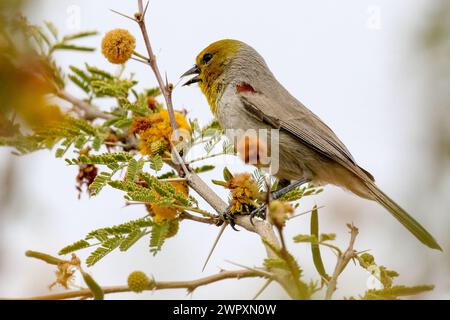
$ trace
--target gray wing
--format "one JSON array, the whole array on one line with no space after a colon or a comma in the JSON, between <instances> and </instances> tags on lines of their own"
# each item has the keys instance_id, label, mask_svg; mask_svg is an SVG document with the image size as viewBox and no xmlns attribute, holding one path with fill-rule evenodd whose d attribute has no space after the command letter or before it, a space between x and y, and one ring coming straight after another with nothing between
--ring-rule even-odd
<instances>
[{"instance_id":1,"label":"gray wing","mask_svg":"<svg viewBox=\"0 0 450 320\"><path fill-rule=\"evenodd\" d=\"M242 102L247 111L252 115L276 128L283 129L300 139L303 143L328 158L337 162L361 178L366 179L374 180L373 176L365 170L358 166L350 152L327 125L298 101L294 99L288 101L284 101L282 105L278 102L271 99L260 93L243 92L239 94Z\"/></svg>"}]
</instances>

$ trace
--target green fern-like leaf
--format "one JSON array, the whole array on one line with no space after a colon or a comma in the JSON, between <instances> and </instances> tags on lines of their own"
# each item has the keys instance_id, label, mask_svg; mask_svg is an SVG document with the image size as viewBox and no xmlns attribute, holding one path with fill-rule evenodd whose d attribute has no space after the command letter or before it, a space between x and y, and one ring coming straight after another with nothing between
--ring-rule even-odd
<instances>
[{"instance_id":1,"label":"green fern-like leaf","mask_svg":"<svg viewBox=\"0 0 450 320\"><path fill-rule=\"evenodd\" d=\"M86 93L88 94L90 91L90 89L88 85L77 77L73 75L68 75L68 77L75 85L81 89Z\"/></svg>"},{"instance_id":2,"label":"green fern-like leaf","mask_svg":"<svg viewBox=\"0 0 450 320\"><path fill-rule=\"evenodd\" d=\"M120 247L120 251L126 251L144 236L148 233L144 230L136 229L129 233L128 236L121 242Z\"/></svg>"},{"instance_id":3,"label":"green fern-like leaf","mask_svg":"<svg viewBox=\"0 0 450 320\"><path fill-rule=\"evenodd\" d=\"M154 255L156 255L161 249L166 239L169 232L170 227L170 223L165 223L161 224L154 224L151 231L150 248L150 252Z\"/></svg>"},{"instance_id":4,"label":"green fern-like leaf","mask_svg":"<svg viewBox=\"0 0 450 320\"><path fill-rule=\"evenodd\" d=\"M100 236L117 236L129 234L133 232L142 228L145 228L153 226L153 223L148 217L143 218L131 221L115 226L98 229L89 233L86 237L87 240L97 238Z\"/></svg>"},{"instance_id":5,"label":"green fern-like leaf","mask_svg":"<svg viewBox=\"0 0 450 320\"><path fill-rule=\"evenodd\" d=\"M86 264L89 268L95 264L119 246L123 240L123 238L119 236L116 237L112 238L111 238L106 241L102 243L102 246L98 248L93 252L91 254L86 260Z\"/></svg>"},{"instance_id":6,"label":"green fern-like leaf","mask_svg":"<svg viewBox=\"0 0 450 320\"><path fill-rule=\"evenodd\" d=\"M80 155L78 160L75 162L85 164L91 164L108 165L115 164L119 162L127 162L131 160L132 159L132 155L126 152L118 152L116 153L109 153L94 155Z\"/></svg>"},{"instance_id":7,"label":"green fern-like leaf","mask_svg":"<svg viewBox=\"0 0 450 320\"><path fill-rule=\"evenodd\" d=\"M80 240L78 241L65 247L58 252L59 255L63 255L80 250L86 248L90 246L90 243L85 240Z\"/></svg>"},{"instance_id":8,"label":"green fern-like leaf","mask_svg":"<svg viewBox=\"0 0 450 320\"><path fill-rule=\"evenodd\" d=\"M156 155L150 159L150 167L152 170L159 171L161 170L164 164L162 157L158 155Z\"/></svg>"},{"instance_id":9,"label":"green fern-like leaf","mask_svg":"<svg viewBox=\"0 0 450 320\"><path fill-rule=\"evenodd\" d=\"M101 172L96 176L94 180L89 186L89 190L91 195L94 196L98 195L99 192L103 189L105 185L107 185L111 178L111 173L103 172Z\"/></svg>"},{"instance_id":10,"label":"green fern-like leaf","mask_svg":"<svg viewBox=\"0 0 450 320\"><path fill-rule=\"evenodd\" d=\"M126 177L126 181L133 182L134 182L137 175L141 171L143 167L145 162L144 158L139 159L139 161L138 161L133 158L129 161L127 171Z\"/></svg>"},{"instance_id":11,"label":"green fern-like leaf","mask_svg":"<svg viewBox=\"0 0 450 320\"><path fill-rule=\"evenodd\" d=\"M98 32L96 31L83 31L85 32L74 33L76 34L68 35L63 37L63 41L69 41L77 39L89 37L93 36L98 35Z\"/></svg>"},{"instance_id":12,"label":"green fern-like leaf","mask_svg":"<svg viewBox=\"0 0 450 320\"><path fill-rule=\"evenodd\" d=\"M106 71L90 65L86 64L86 68L92 75L93 76L99 77L103 79L113 80L114 78L114 76L108 72Z\"/></svg>"}]
</instances>

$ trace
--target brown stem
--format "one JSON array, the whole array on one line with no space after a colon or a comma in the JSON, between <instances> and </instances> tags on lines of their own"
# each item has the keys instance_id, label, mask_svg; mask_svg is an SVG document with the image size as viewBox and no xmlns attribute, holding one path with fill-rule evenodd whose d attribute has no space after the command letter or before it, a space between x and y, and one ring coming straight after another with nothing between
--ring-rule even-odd
<instances>
[{"instance_id":1,"label":"brown stem","mask_svg":"<svg viewBox=\"0 0 450 320\"><path fill-rule=\"evenodd\" d=\"M167 83L164 82L158 67L157 61L152 48L147 29L145 21L145 9L142 0L138 0L139 14L136 16L136 20L141 30L143 36L149 59L148 62L154 73L162 93L166 102L167 109L169 114L170 123L174 133L176 140L177 138L177 133L178 125L177 125L172 102L172 90Z\"/></svg>"},{"instance_id":2,"label":"brown stem","mask_svg":"<svg viewBox=\"0 0 450 320\"><path fill-rule=\"evenodd\" d=\"M358 234L358 230L354 225L349 225L351 235L349 245L347 249L343 254L339 256L332 276L328 283L325 298L327 300L331 300L332 296L336 289L337 283L338 278L345 268L351 259L352 260L356 255L356 251L354 249L354 245L356 238Z\"/></svg>"},{"instance_id":3,"label":"brown stem","mask_svg":"<svg viewBox=\"0 0 450 320\"><path fill-rule=\"evenodd\" d=\"M266 275L255 270L251 270L243 269L245 270L227 271L223 271L213 275L189 281L155 282L146 291L169 289L186 289L190 292L194 291L196 288L226 279L238 279L256 277L263 277ZM60 300L78 298L88 298L92 297L92 293L90 289L81 289L83 290L72 291L60 293L41 296L37 296L25 299L26 300ZM103 287L103 293L107 294L128 292L132 292L128 286L110 286L108 287Z\"/></svg>"},{"instance_id":4,"label":"brown stem","mask_svg":"<svg viewBox=\"0 0 450 320\"><path fill-rule=\"evenodd\" d=\"M208 224L215 225L219 222L217 218L206 218L193 215L185 211L183 211L180 215L180 219L190 220L193 221Z\"/></svg>"}]
</instances>

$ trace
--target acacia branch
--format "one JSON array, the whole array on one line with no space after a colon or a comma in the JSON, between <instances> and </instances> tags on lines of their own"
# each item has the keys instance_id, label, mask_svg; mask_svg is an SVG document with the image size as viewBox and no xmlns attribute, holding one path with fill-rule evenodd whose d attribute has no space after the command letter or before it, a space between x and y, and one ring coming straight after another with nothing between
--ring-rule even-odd
<instances>
[{"instance_id":1,"label":"acacia branch","mask_svg":"<svg viewBox=\"0 0 450 320\"><path fill-rule=\"evenodd\" d=\"M354 245L356 238L358 234L358 229L352 225L348 225L350 229L350 239L349 246L343 254L339 256L333 274L331 278L328 282L327 287L325 298L327 300L331 300L332 296L336 289L337 283L338 278L343 271L346 267L350 260L356 257L356 252L354 249Z\"/></svg>"},{"instance_id":2,"label":"acacia branch","mask_svg":"<svg viewBox=\"0 0 450 320\"><path fill-rule=\"evenodd\" d=\"M172 87L163 81L151 44L148 34L145 22L145 15L148 5L144 9L143 0L138 0L138 5L139 11L135 16L136 20L140 27L149 56L148 62L154 73L165 100L169 116L171 126L176 138L177 127L172 101ZM228 206L196 173L189 170L185 164L184 161L175 148L173 146L173 150L178 162L178 171L184 173L190 187L200 195L219 215L223 215L226 211ZM241 216L236 218L236 224L251 232L258 234L261 238L266 240L276 248L281 248L281 244L275 233L271 224L266 221L251 221L249 216ZM292 298L297 296L296 287L291 284L288 271L280 269L274 269L275 278L283 287ZM278 257L269 246L265 245L268 257L274 259Z\"/></svg>"},{"instance_id":3,"label":"acacia branch","mask_svg":"<svg viewBox=\"0 0 450 320\"><path fill-rule=\"evenodd\" d=\"M194 280L187 281L159 282L154 282L147 288L143 291L148 291L170 289L185 289L189 292L192 292L199 287L211 284L212 283L228 279L237 279L260 277L266 277L266 274L255 270L251 270L243 269L245 270L227 271L222 271L216 274ZM72 291L28 298L23 300L61 300L79 298L90 298L93 296L90 289L81 289L83 290ZM133 291L127 286L108 286L102 288L104 294L108 294L129 292Z\"/></svg>"},{"instance_id":4,"label":"acacia branch","mask_svg":"<svg viewBox=\"0 0 450 320\"><path fill-rule=\"evenodd\" d=\"M93 120L97 118L108 120L113 118L113 116L103 112L95 108L95 107L88 103L73 96L64 90L59 90L56 94L56 96L68 102L69 102L76 108L83 111L86 119Z\"/></svg>"}]
</instances>

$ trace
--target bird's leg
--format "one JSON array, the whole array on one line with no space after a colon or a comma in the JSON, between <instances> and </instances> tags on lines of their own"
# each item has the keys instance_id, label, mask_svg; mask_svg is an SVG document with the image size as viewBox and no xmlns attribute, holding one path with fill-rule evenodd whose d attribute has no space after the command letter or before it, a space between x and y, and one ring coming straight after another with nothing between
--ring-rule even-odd
<instances>
[{"instance_id":1,"label":"bird's leg","mask_svg":"<svg viewBox=\"0 0 450 320\"><path fill-rule=\"evenodd\" d=\"M279 199L279 198L300 186L308 182L309 180L305 178L303 178L299 180L289 184L284 183L288 180L280 180L278 189L270 193L270 201ZM252 220L254 217L261 216L265 219L265 212L267 207L267 203L265 203L250 213Z\"/></svg>"},{"instance_id":2,"label":"bird's leg","mask_svg":"<svg viewBox=\"0 0 450 320\"><path fill-rule=\"evenodd\" d=\"M231 213L231 205L229 205L226 210L221 216L222 218L221 223L217 224L218 226L222 225L223 222L225 222L229 223L232 229L236 231L240 231L234 226L236 225L234 215L235 214Z\"/></svg>"}]
</instances>

